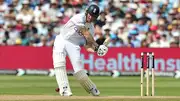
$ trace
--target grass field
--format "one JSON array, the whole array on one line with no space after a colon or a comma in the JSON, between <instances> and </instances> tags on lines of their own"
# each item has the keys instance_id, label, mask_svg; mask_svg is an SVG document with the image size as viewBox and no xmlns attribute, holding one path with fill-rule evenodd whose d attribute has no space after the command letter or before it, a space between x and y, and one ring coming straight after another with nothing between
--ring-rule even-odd
<instances>
[{"instance_id":1,"label":"grass field","mask_svg":"<svg viewBox=\"0 0 180 101\"><path fill-rule=\"evenodd\" d=\"M180 101L180 80L168 77L156 77L155 84L155 93L156 97L139 97L140 95L140 77L121 77L117 78L107 77L91 77L91 78L97 85L97 86L101 92L101 96L99 97L93 97L86 93L84 89L81 88L80 84L76 81L74 77L71 76L69 77L70 81L70 85L72 89L73 93L74 96L70 97L61 97L54 91L57 86L56 82L55 77L40 76L24 76L20 77L14 76L2 76L1 74L0 79L0 101L8 101L6 100L17 101L49 101Z\"/></svg>"}]
</instances>

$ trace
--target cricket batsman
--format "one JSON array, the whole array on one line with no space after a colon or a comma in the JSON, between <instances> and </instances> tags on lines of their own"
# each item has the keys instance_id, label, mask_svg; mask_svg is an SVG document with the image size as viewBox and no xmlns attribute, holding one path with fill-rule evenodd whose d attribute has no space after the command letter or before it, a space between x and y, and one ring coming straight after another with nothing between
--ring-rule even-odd
<instances>
[{"instance_id":1,"label":"cricket batsman","mask_svg":"<svg viewBox=\"0 0 180 101\"><path fill-rule=\"evenodd\" d=\"M74 15L64 26L59 35L57 35L54 43L53 52L53 62L56 78L57 83L60 90L59 89L59 94L62 96L72 96L71 88L70 88L67 75L66 68L66 56L68 56L70 60L74 70L74 77L78 80L81 85L86 91L94 96L96 96L100 95L100 91L98 90L96 86L90 79L83 68L82 69L82 65L80 57L80 46L79 46L82 41L86 42L84 46L88 52L97 52L97 55L102 56L106 54L108 50L107 45L103 44L104 45L98 45L94 39L93 37L94 31L94 27L93 22L96 21L97 17L99 16L100 10L98 6L94 4L92 4L87 8L85 13L81 14Z\"/></svg>"}]
</instances>

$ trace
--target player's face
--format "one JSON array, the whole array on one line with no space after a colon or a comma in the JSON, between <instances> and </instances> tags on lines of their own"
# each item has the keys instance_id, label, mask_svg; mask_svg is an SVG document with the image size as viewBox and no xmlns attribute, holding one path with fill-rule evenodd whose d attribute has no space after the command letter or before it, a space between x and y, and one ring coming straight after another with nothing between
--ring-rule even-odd
<instances>
[{"instance_id":1,"label":"player's face","mask_svg":"<svg viewBox=\"0 0 180 101\"><path fill-rule=\"evenodd\" d=\"M96 17L91 16L88 12L86 19L86 21L90 23L91 22L95 21L96 19Z\"/></svg>"}]
</instances>

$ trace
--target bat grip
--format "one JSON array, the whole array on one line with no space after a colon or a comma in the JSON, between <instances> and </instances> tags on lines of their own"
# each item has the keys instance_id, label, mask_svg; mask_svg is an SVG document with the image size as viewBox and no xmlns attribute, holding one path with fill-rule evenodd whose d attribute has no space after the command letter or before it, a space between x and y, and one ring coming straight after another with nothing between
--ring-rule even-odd
<instances>
[{"instance_id":1,"label":"bat grip","mask_svg":"<svg viewBox=\"0 0 180 101\"><path fill-rule=\"evenodd\" d=\"M95 47L94 51L97 52L98 51L99 45Z\"/></svg>"}]
</instances>

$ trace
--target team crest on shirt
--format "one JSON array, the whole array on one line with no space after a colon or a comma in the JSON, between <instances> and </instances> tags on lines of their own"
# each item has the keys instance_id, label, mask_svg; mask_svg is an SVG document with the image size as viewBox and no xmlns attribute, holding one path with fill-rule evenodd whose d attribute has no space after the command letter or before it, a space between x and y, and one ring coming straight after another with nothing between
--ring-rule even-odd
<instances>
[{"instance_id":1,"label":"team crest on shirt","mask_svg":"<svg viewBox=\"0 0 180 101\"><path fill-rule=\"evenodd\" d=\"M82 32L81 32L77 26L75 26L74 29L80 36L83 36Z\"/></svg>"}]
</instances>

